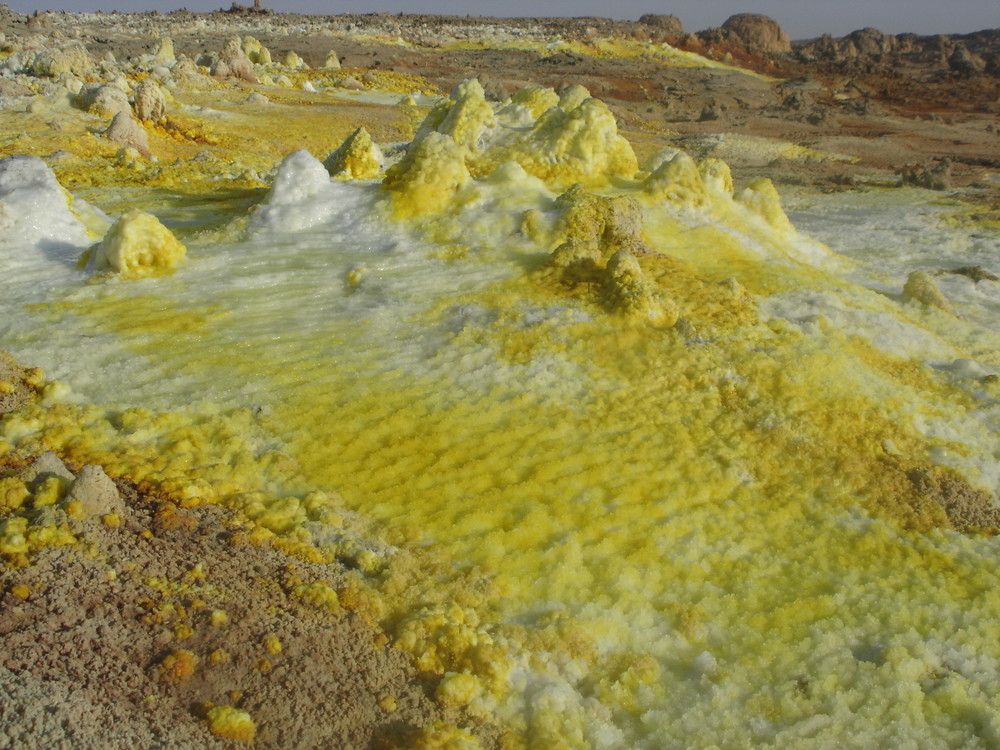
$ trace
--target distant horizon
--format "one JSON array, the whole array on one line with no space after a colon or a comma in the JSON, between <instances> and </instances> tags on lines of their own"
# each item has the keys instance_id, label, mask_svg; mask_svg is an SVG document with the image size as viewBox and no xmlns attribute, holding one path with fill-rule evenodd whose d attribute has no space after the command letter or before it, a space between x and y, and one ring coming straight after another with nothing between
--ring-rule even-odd
<instances>
[{"instance_id":1,"label":"distant horizon","mask_svg":"<svg viewBox=\"0 0 1000 750\"><path fill-rule=\"evenodd\" d=\"M982 0L954 0L946 6L937 0L885 0L876 4L863 0L843 0L834 7L829 3L813 3L796 0L679 0L659 6L648 0L621 0L611 6L591 0L553 0L547 3L512 0L501 6L476 0L459 3L431 0L385 0L383 5L360 0L334 3L321 0L263 0L263 6L277 13L293 13L313 15L373 14L439 15L485 17L575 18L593 16L622 21L637 21L642 14L653 13L678 16L688 33L719 26L729 17L738 13L760 13L775 19L792 39L809 39L828 33L839 38L861 28L871 27L890 34L913 33L922 35L945 34L963 34L1000 27L1000 9L984 7ZM8 0L6 4L16 12L52 11L141 13L154 11L164 13L184 9L199 13L228 9L232 3L215 0L56 0L46 7L30 0ZM253 6L253 0L240 0L239 4Z\"/></svg>"}]
</instances>

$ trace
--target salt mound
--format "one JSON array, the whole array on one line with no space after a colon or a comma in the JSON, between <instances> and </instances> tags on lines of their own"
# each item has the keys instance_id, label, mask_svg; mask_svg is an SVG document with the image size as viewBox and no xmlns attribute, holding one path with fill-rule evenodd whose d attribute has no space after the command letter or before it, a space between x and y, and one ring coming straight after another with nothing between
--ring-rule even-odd
<instances>
[{"instance_id":1,"label":"salt mound","mask_svg":"<svg viewBox=\"0 0 1000 750\"><path fill-rule=\"evenodd\" d=\"M352 213L355 209L359 200L368 200L357 190L337 181L332 181L326 167L307 150L300 150L285 157L279 166L269 191L265 198L256 208L250 219L249 227L252 232L295 232L307 230L319 224L356 220Z\"/></svg>"},{"instance_id":2,"label":"salt mound","mask_svg":"<svg viewBox=\"0 0 1000 750\"><path fill-rule=\"evenodd\" d=\"M306 67L305 61L294 51L289 51L286 55L283 63L285 67L297 70L302 69Z\"/></svg>"},{"instance_id":3,"label":"salt mound","mask_svg":"<svg viewBox=\"0 0 1000 750\"><path fill-rule=\"evenodd\" d=\"M174 268L182 262L186 255L186 248L176 238L154 215L138 210L132 210L121 216L111 227L103 239L95 248L94 261L97 268L112 269L127 278L139 278L157 274Z\"/></svg>"},{"instance_id":4,"label":"salt mound","mask_svg":"<svg viewBox=\"0 0 1000 750\"><path fill-rule=\"evenodd\" d=\"M328 185L330 181L328 173L321 163L306 150L300 150L286 156L280 164L265 203L273 205L288 205L303 201L315 195L323 186Z\"/></svg>"},{"instance_id":5,"label":"salt mound","mask_svg":"<svg viewBox=\"0 0 1000 750\"><path fill-rule=\"evenodd\" d=\"M559 105L560 98L553 88L531 85L520 89L511 96L509 104L500 111L499 115L507 125L513 127L522 122L529 126L548 109Z\"/></svg>"},{"instance_id":6,"label":"salt mound","mask_svg":"<svg viewBox=\"0 0 1000 750\"><path fill-rule=\"evenodd\" d=\"M120 87L110 84L103 84L82 89L78 100L81 107L86 110L104 117L113 117L120 112L128 112L130 107L126 93Z\"/></svg>"},{"instance_id":7,"label":"salt mound","mask_svg":"<svg viewBox=\"0 0 1000 750\"><path fill-rule=\"evenodd\" d=\"M331 50L327 55L324 61L323 68L330 70L339 70L341 66L338 55L335 50Z\"/></svg>"},{"instance_id":8,"label":"salt mound","mask_svg":"<svg viewBox=\"0 0 1000 750\"><path fill-rule=\"evenodd\" d=\"M79 250L91 242L84 220L103 216L81 200L76 199L61 186L51 169L39 157L19 155L0 160L0 250L5 268L16 264L26 247L34 247L50 253L63 251L74 257Z\"/></svg>"},{"instance_id":9,"label":"salt mound","mask_svg":"<svg viewBox=\"0 0 1000 750\"><path fill-rule=\"evenodd\" d=\"M477 79L469 79L457 85L448 99L438 103L427 116L420 126L414 141L420 141L432 132L438 132L449 136L458 144L474 151L480 148L480 140L487 130L496 126L496 121L492 108L486 101L482 86Z\"/></svg>"},{"instance_id":10,"label":"salt mound","mask_svg":"<svg viewBox=\"0 0 1000 750\"><path fill-rule=\"evenodd\" d=\"M780 232L789 232L794 228L781 207L779 194L769 178L759 178L751 183L742 191L735 196L735 200L745 205L764 219L767 223Z\"/></svg>"},{"instance_id":11,"label":"salt mound","mask_svg":"<svg viewBox=\"0 0 1000 750\"><path fill-rule=\"evenodd\" d=\"M497 165L508 160L516 161L529 173L553 185L566 186L578 182L589 184L605 183L611 177L632 177L638 168L636 157L628 141L618 133L615 118L604 103L592 98L587 98L571 109L563 109L561 105L549 109L539 117L528 132L514 131L501 135L496 146L487 150L475 163L477 172L491 171Z\"/></svg>"},{"instance_id":12,"label":"salt mound","mask_svg":"<svg viewBox=\"0 0 1000 750\"><path fill-rule=\"evenodd\" d=\"M176 61L174 47L172 38L168 37L162 37L159 41L156 52L154 54L154 59L157 63L169 65Z\"/></svg>"}]
</instances>

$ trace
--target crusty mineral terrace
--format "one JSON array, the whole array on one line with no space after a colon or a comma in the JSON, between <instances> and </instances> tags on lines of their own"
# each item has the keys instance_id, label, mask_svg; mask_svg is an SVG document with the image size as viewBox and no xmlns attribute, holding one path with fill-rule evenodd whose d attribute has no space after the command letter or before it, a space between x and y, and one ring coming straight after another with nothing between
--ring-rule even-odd
<instances>
[{"instance_id":1,"label":"crusty mineral terrace","mask_svg":"<svg viewBox=\"0 0 1000 750\"><path fill-rule=\"evenodd\" d=\"M222 507L250 544L273 548L315 571L347 564L351 586L296 575L284 590L332 617L351 600L432 680L437 713L413 714L413 746L659 748L677 746L990 746L999 719L990 698L998 688L996 545L998 333L988 324L996 280L907 266L890 279L798 232L766 177L736 185L727 163L648 139L638 155L608 106L582 86L525 86L498 103L472 78L432 101L412 78L377 77L344 104L332 81L310 71L299 89L268 87L267 104L233 81L217 83L196 66L152 60L123 87L170 73L177 102L162 124L144 123L148 153L93 133L71 135L92 117L69 100L52 104L79 150L48 162L25 156L0 161L4 259L18 275L2 284L11 301L10 346L56 378L22 377L36 395L1 422L10 465L50 450L73 466L94 465L183 511ZM56 545L80 546L72 484L30 485L11 474L2 543L11 579ZM254 714L231 698L191 718L204 730L246 741ZM245 38L224 49L229 74L245 65L259 81L271 72ZM939 233L964 236L920 190L909 189ZM211 654L185 648L165 670L211 669ZM269 174L265 156L280 145L290 151Z\"/></svg>"}]
</instances>

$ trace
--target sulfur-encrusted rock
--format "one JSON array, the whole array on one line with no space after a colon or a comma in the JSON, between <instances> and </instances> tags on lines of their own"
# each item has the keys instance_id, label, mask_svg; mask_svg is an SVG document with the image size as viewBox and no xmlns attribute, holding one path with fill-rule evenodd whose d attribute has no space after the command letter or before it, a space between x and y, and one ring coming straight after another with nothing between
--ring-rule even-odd
<instances>
[{"instance_id":1,"label":"sulfur-encrusted rock","mask_svg":"<svg viewBox=\"0 0 1000 750\"><path fill-rule=\"evenodd\" d=\"M918 302L925 305L935 307L951 315L957 316L956 312L949 301L941 291L931 275L922 271L916 271L909 274L903 289L903 295L904 299Z\"/></svg>"},{"instance_id":2,"label":"sulfur-encrusted rock","mask_svg":"<svg viewBox=\"0 0 1000 750\"><path fill-rule=\"evenodd\" d=\"M705 184L697 165L691 157L682 152L678 152L671 158L661 164L648 176L643 185L643 191L654 197L674 204L680 207L701 208L707 205L708 198Z\"/></svg>"},{"instance_id":3,"label":"sulfur-encrusted rock","mask_svg":"<svg viewBox=\"0 0 1000 750\"><path fill-rule=\"evenodd\" d=\"M623 247L639 252L646 250L642 235L643 220L642 207L636 199L628 196L602 197L589 192L578 183L556 198L555 205L561 212L558 228L560 236L566 240L578 242L596 242L600 250L601 264L607 261L611 254Z\"/></svg>"},{"instance_id":4,"label":"sulfur-encrusted rock","mask_svg":"<svg viewBox=\"0 0 1000 750\"><path fill-rule=\"evenodd\" d=\"M171 68L172 75L176 78L193 78L203 76L202 72L194 61L182 54Z\"/></svg>"},{"instance_id":5,"label":"sulfur-encrusted rock","mask_svg":"<svg viewBox=\"0 0 1000 750\"><path fill-rule=\"evenodd\" d=\"M639 166L630 143L618 133L615 117L604 103L589 97L579 101L579 91L566 93L558 105L545 110L529 127L514 129L488 148L472 156L470 166L476 174L487 174L505 161L514 161L520 164L528 174L543 180L553 187L569 187L575 183L600 184L614 177L632 177Z\"/></svg>"},{"instance_id":6,"label":"sulfur-encrusted rock","mask_svg":"<svg viewBox=\"0 0 1000 750\"><path fill-rule=\"evenodd\" d=\"M272 62L272 58L270 52L267 47L263 46L262 43L253 37L247 36L242 43L242 50L249 60L256 65L264 65Z\"/></svg>"},{"instance_id":7,"label":"sulfur-encrusted rock","mask_svg":"<svg viewBox=\"0 0 1000 750\"><path fill-rule=\"evenodd\" d=\"M330 50L325 58L322 68L330 70L337 70L341 68L341 64L338 56L335 50Z\"/></svg>"},{"instance_id":8,"label":"sulfur-encrusted rock","mask_svg":"<svg viewBox=\"0 0 1000 750\"><path fill-rule=\"evenodd\" d=\"M30 401L32 392L25 381L27 373L13 357L4 351L0 351L0 393L0 415L13 412ZM0 221L0 227L4 223Z\"/></svg>"},{"instance_id":9,"label":"sulfur-encrusted rock","mask_svg":"<svg viewBox=\"0 0 1000 750\"><path fill-rule=\"evenodd\" d=\"M613 254L607 263L602 291L605 304L611 311L618 313L637 323L645 323L660 327L672 327L678 319L678 309L675 302L652 288L646 280L636 257L626 249L621 249Z\"/></svg>"},{"instance_id":10,"label":"sulfur-encrusted rock","mask_svg":"<svg viewBox=\"0 0 1000 750\"><path fill-rule=\"evenodd\" d=\"M575 267L598 268L603 264L601 245L597 241L572 238L563 242L554 249L547 260L548 265L557 268L571 268Z\"/></svg>"},{"instance_id":11,"label":"sulfur-encrusted rock","mask_svg":"<svg viewBox=\"0 0 1000 750\"><path fill-rule=\"evenodd\" d=\"M362 126L350 134L343 144L330 154L323 163L330 175L350 179L372 179L380 173L383 155L366 130Z\"/></svg>"},{"instance_id":12,"label":"sulfur-encrusted rock","mask_svg":"<svg viewBox=\"0 0 1000 750\"><path fill-rule=\"evenodd\" d=\"M137 210L132 210L121 216L110 228L103 239L94 249L94 264L99 269L112 269L127 278L139 278L165 272L178 266L185 259L186 249L166 227L153 215Z\"/></svg>"},{"instance_id":13,"label":"sulfur-encrusted rock","mask_svg":"<svg viewBox=\"0 0 1000 750\"><path fill-rule=\"evenodd\" d=\"M159 64L168 65L174 63L176 59L174 49L173 40L169 37L162 37L159 41L154 57L155 62Z\"/></svg>"},{"instance_id":14,"label":"sulfur-encrusted rock","mask_svg":"<svg viewBox=\"0 0 1000 750\"><path fill-rule=\"evenodd\" d=\"M422 139L411 144L405 156L388 170L383 181L383 187L392 193L396 210L400 215L417 215L439 211L447 206L457 192L471 181L471 176L465 164L465 150L450 137L436 132L431 132Z\"/></svg>"},{"instance_id":15,"label":"sulfur-encrusted rock","mask_svg":"<svg viewBox=\"0 0 1000 750\"><path fill-rule=\"evenodd\" d=\"M295 51L289 51L286 55L283 63L285 67L297 70L307 67L305 62Z\"/></svg>"},{"instance_id":16,"label":"sulfur-encrusted rock","mask_svg":"<svg viewBox=\"0 0 1000 750\"><path fill-rule=\"evenodd\" d=\"M479 81L473 78L459 83L453 90L449 99L442 100L432 109L419 128L414 140L418 141L431 132L438 132L449 136L458 144L472 151L478 150L480 138L487 129L495 125L495 117L492 109L486 101L483 89Z\"/></svg>"},{"instance_id":17,"label":"sulfur-encrusted rock","mask_svg":"<svg viewBox=\"0 0 1000 750\"><path fill-rule=\"evenodd\" d=\"M363 83L352 76L349 76L339 81L337 85L341 88L349 90L362 91L366 90Z\"/></svg>"}]
</instances>

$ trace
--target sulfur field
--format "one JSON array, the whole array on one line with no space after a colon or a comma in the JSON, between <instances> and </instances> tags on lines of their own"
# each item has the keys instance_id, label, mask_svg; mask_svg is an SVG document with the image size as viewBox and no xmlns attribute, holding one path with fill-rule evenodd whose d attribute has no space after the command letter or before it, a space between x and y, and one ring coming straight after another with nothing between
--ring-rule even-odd
<instances>
[{"instance_id":1,"label":"sulfur field","mask_svg":"<svg viewBox=\"0 0 1000 750\"><path fill-rule=\"evenodd\" d=\"M619 31L446 26L416 37L384 23L245 15L150 17L87 14L7 19L0 45L0 312L0 563L0 745L35 747L658 749L673 748L993 748L1000 742L1000 213L995 114L955 111L949 124L889 108L859 110L841 78L819 76L816 122L762 114L791 89L782 63ZM675 77L676 100L629 92L628 65ZM900 170L888 161L930 152L947 140L956 167ZM512 61L509 75L475 70L487 54ZM681 93L715 91L716 105Z\"/></svg>"}]
</instances>

